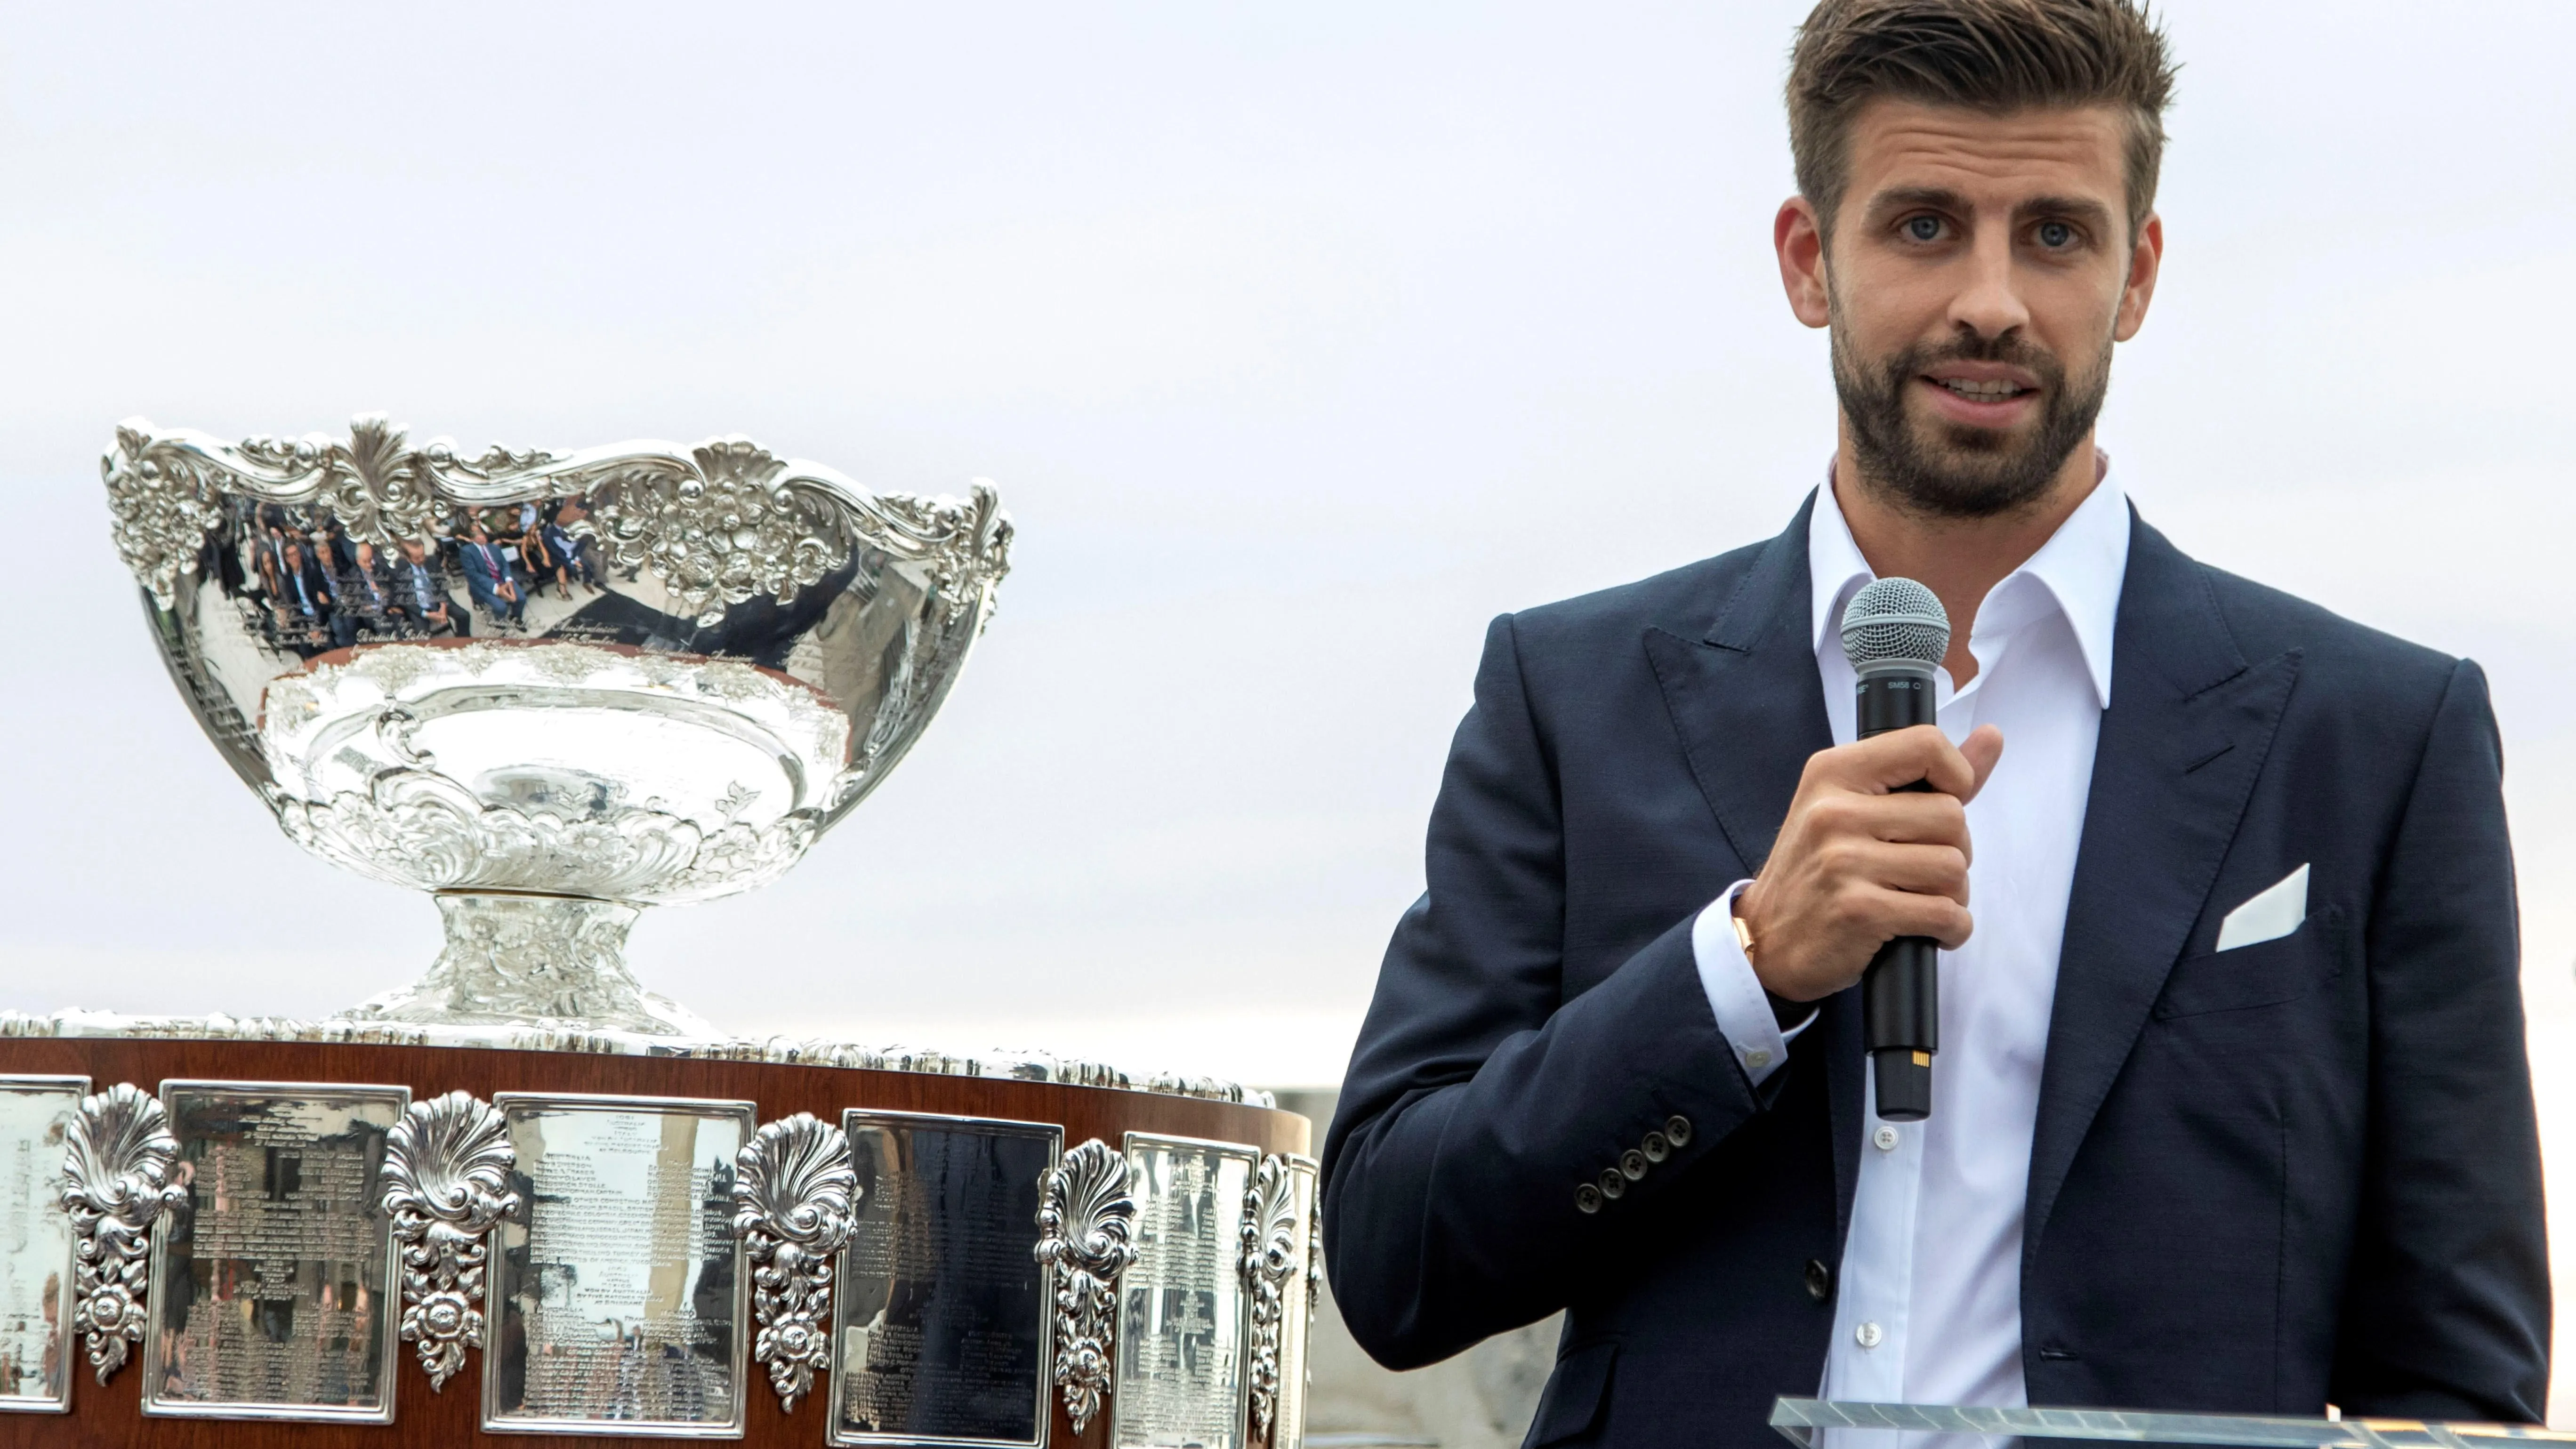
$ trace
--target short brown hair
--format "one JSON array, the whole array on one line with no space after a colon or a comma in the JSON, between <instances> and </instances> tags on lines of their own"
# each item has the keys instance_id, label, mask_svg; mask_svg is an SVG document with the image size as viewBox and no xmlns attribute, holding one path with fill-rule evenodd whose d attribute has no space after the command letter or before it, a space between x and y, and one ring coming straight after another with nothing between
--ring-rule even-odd
<instances>
[{"instance_id":1,"label":"short brown hair","mask_svg":"<svg viewBox=\"0 0 2576 1449\"><path fill-rule=\"evenodd\" d=\"M1798 31L1786 90L1795 181L1828 232L1849 181L1850 134L1855 117L1872 99L1895 98L2003 114L2031 107L2110 105L2128 110L2132 122L2125 157L2127 203L2132 234L2151 210L2165 137L2161 117L2171 99L2175 70L2165 36L2141 0L1822 0Z\"/></svg>"}]
</instances>

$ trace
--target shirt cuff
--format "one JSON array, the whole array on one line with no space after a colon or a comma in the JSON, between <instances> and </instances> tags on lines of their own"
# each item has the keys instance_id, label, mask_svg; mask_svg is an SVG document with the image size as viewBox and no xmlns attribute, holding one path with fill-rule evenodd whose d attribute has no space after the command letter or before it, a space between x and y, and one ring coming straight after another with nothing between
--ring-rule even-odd
<instances>
[{"instance_id":1,"label":"shirt cuff","mask_svg":"<svg viewBox=\"0 0 2576 1449\"><path fill-rule=\"evenodd\" d=\"M1784 1033L1733 927L1733 902L1753 881L1737 881L1699 914L1692 929L1692 946L1699 976L1720 1032L1728 1041L1749 1081L1757 1087L1786 1061L1788 1043L1815 1021L1817 1011Z\"/></svg>"}]
</instances>

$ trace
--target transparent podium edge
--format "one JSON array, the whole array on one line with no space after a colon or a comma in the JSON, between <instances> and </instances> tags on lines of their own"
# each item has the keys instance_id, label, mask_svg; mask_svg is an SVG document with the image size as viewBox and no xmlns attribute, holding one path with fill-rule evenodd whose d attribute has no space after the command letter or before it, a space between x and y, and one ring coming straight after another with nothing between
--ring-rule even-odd
<instances>
[{"instance_id":1,"label":"transparent podium edge","mask_svg":"<svg viewBox=\"0 0 2576 1449\"><path fill-rule=\"evenodd\" d=\"M1818 1428L1912 1431L2137 1443L2243 1446L2250 1449L2467 1449L2471 1446L2510 1443L2576 1444L2576 1433L2526 1426L2485 1423L2435 1423L2413 1420L2243 1416L2094 1409L1969 1407L1834 1401L1782 1396L1776 1400L1769 1423L1802 1449L1814 1449Z\"/></svg>"}]
</instances>

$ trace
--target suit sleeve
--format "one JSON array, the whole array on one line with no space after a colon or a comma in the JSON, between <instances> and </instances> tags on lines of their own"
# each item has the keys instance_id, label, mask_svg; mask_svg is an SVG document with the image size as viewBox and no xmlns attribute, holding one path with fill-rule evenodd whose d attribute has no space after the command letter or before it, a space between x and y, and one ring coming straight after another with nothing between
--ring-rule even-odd
<instances>
[{"instance_id":1,"label":"suit sleeve","mask_svg":"<svg viewBox=\"0 0 2576 1449\"><path fill-rule=\"evenodd\" d=\"M1556 765L1527 698L1512 618L1491 626L1470 712L1458 730L1428 832L1425 891L1395 930L1323 1154L1326 1260L1340 1310L1358 1343L1390 1368L1422 1366L1566 1306L1585 1271L1639 1208L1764 1104L1719 1029L1698 969L1687 915L1582 995L1564 999L1564 838ZM1677 1117L1688 1139L1665 1164L1584 1211L1606 1170Z\"/></svg>"},{"instance_id":2,"label":"suit sleeve","mask_svg":"<svg viewBox=\"0 0 2576 1449\"><path fill-rule=\"evenodd\" d=\"M2456 666L2440 705L2385 870L2366 941L2371 1021L2370 1119L2360 1233L2351 1266L2334 1376L2334 1398L2348 1413L2538 1423L2546 1408L2551 1310L2540 1163L2520 988L2517 904L2501 787L2501 747L2481 670L2465 660Z\"/></svg>"}]
</instances>

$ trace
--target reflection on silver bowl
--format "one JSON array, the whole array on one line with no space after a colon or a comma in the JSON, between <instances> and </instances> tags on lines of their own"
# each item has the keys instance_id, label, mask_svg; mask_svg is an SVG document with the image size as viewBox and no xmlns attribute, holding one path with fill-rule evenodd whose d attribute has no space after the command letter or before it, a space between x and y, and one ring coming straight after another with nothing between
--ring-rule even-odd
<instances>
[{"instance_id":1,"label":"reflection on silver bowl","mask_svg":"<svg viewBox=\"0 0 2576 1449\"><path fill-rule=\"evenodd\" d=\"M559 454L494 448L470 459L443 439L416 449L382 416L360 416L348 436L234 443L129 419L102 462L120 553L138 578L164 659L212 739L300 845L366 876L438 893L448 944L428 976L349 1013L383 1020L540 1025L705 1036L704 1023L636 985L621 956L637 906L711 899L773 880L865 796L909 749L954 682L1007 570L1011 524L981 480L966 500L872 494L837 473L728 437L689 448L643 441Z\"/></svg>"}]
</instances>

